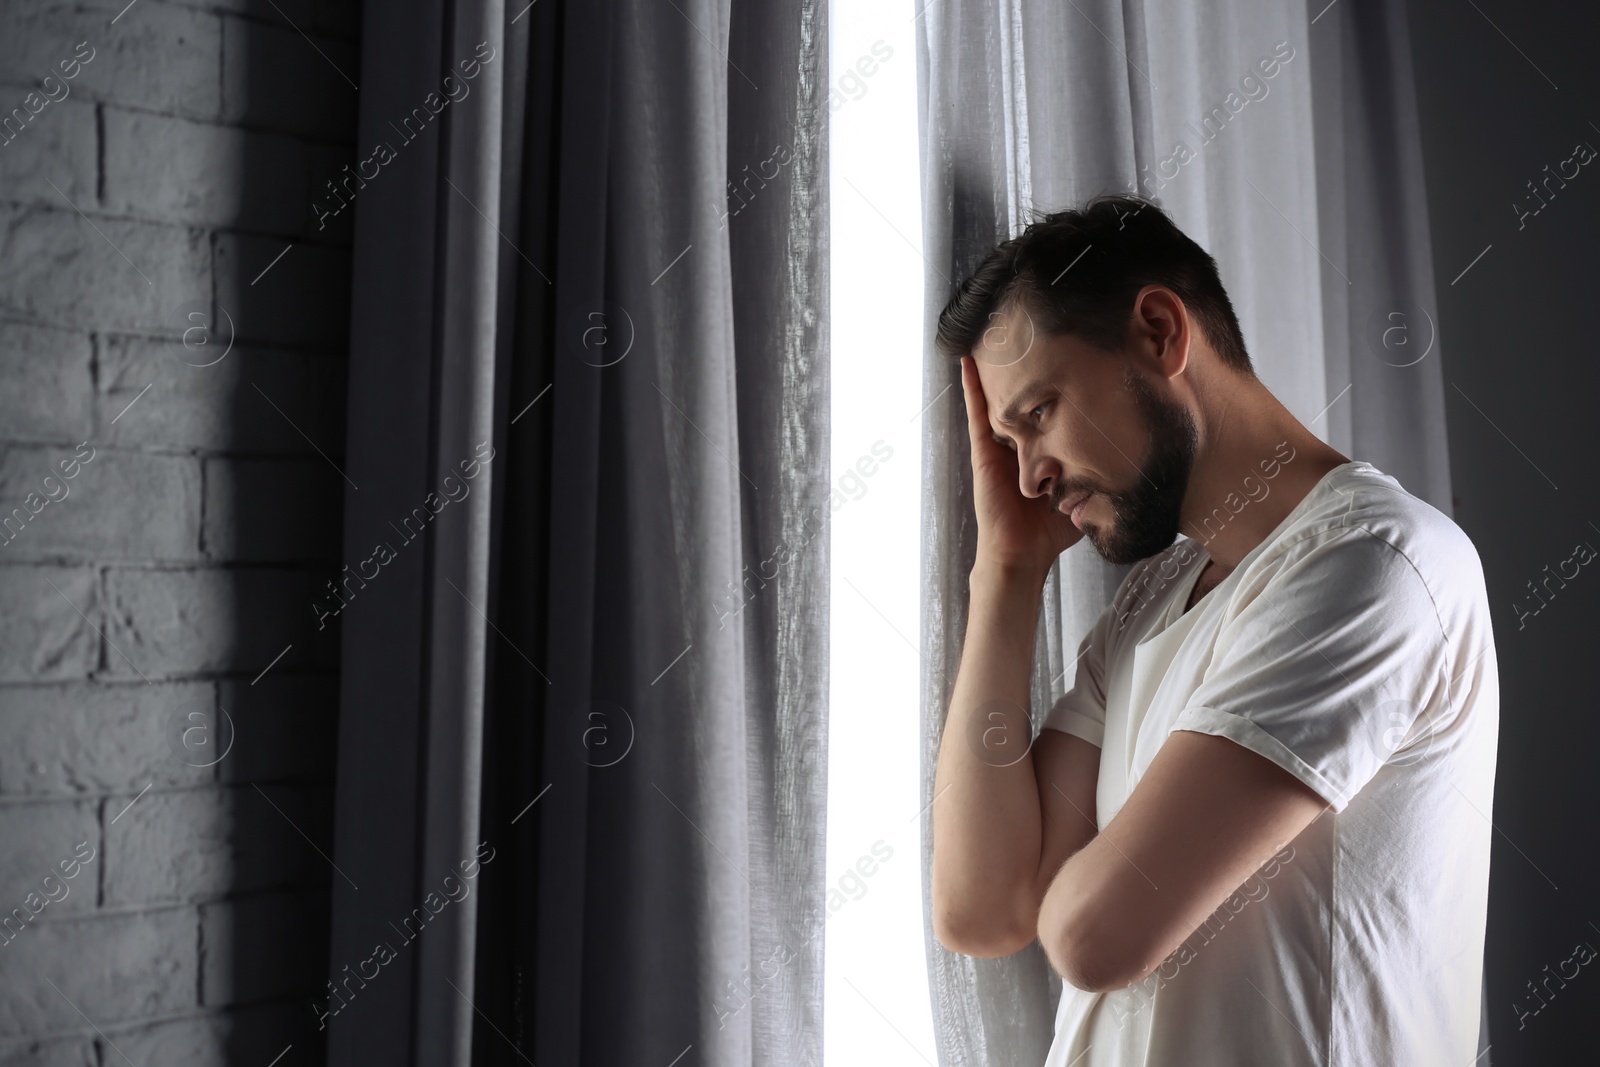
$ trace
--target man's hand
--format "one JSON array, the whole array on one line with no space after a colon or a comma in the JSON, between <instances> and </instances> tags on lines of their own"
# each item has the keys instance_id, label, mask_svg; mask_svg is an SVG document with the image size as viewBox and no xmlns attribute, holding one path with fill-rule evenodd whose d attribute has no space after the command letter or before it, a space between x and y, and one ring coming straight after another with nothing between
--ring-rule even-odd
<instances>
[{"instance_id":1,"label":"man's hand","mask_svg":"<svg viewBox=\"0 0 1600 1067\"><path fill-rule=\"evenodd\" d=\"M973 356L961 357L963 387L968 418L975 509L977 521L977 565L994 564L1044 575L1057 557L1083 536L1068 517L1051 508L1049 497L1029 498L1021 492L1018 456L996 440L988 420L987 403Z\"/></svg>"}]
</instances>

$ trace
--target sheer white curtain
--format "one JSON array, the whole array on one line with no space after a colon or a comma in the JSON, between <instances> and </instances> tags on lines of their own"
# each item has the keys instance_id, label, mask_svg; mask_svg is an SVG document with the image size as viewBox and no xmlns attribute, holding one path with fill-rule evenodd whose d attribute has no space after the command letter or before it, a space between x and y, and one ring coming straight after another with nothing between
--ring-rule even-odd
<instances>
[{"instance_id":1,"label":"sheer white curtain","mask_svg":"<svg viewBox=\"0 0 1600 1067\"><path fill-rule=\"evenodd\" d=\"M1072 206L1100 192L1133 191L1153 198L1217 260L1261 378L1302 421L1352 458L1366 459L1448 514L1450 499L1434 288L1404 5L1314 0L1309 8L1263 0L1218 0L1201 8L1174 0L1074 0L1065 4L1008 0L936 0L917 15L927 291L925 372L923 573L924 579L923 803L931 803L937 750L963 638L974 531L960 369L933 352L933 326L952 288L995 243L1019 232L1036 213ZM1037 943L1010 958L983 960L947 952L933 937L929 893L932 811L923 818L924 920L941 1065L1040 1064L1049 1049L1060 986ZM1069 683L1072 651L1124 575L1082 543L1063 555L1047 586L1036 643L1032 695L1036 723Z\"/></svg>"}]
</instances>

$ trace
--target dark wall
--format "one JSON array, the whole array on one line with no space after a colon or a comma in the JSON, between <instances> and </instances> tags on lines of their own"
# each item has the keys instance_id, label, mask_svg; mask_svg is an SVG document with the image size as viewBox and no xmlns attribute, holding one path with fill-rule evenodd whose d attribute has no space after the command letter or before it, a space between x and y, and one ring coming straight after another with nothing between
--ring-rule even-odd
<instances>
[{"instance_id":1,"label":"dark wall","mask_svg":"<svg viewBox=\"0 0 1600 1067\"><path fill-rule=\"evenodd\" d=\"M1573 151L1581 143L1600 150L1600 75L1592 47L1600 32L1600 10L1591 5L1517 5L1501 0L1410 0L1431 219L1456 518L1476 544L1486 572L1500 669L1501 717L1487 954L1489 1015L1494 1067L1584 1062L1596 1043L1594 1019L1600 1014L1600 959L1584 962L1600 945L1600 862L1595 851L1600 666L1593 613L1600 609L1600 561L1584 565L1590 546L1600 550L1600 471L1596 468L1595 408L1600 389L1594 330L1600 202L1600 159L1583 165Z\"/></svg>"},{"instance_id":2,"label":"dark wall","mask_svg":"<svg viewBox=\"0 0 1600 1067\"><path fill-rule=\"evenodd\" d=\"M0 3L0 519L0 687L0 920L0 1040L0 1065L247 1064L299 1067L322 1060L311 1002L327 967L329 862L338 687L336 629L318 632L311 604L339 565L350 259L349 213L323 228L311 203L353 157L360 3L349 0L5 0Z\"/></svg>"}]
</instances>

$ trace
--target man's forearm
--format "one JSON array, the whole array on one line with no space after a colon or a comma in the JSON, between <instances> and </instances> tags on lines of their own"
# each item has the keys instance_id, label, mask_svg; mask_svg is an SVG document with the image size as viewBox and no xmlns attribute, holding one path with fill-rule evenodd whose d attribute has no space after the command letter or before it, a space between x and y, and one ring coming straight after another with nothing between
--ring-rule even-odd
<instances>
[{"instance_id":1,"label":"man's forearm","mask_svg":"<svg viewBox=\"0 0 1600 1067\"><path fill-rule=\"evenodd\" d=\"M1042 830L1040 799L1029 744L1028 713L1031 663L1044 574L979 564L971 574L968 624L962 656L943 732L935 781L933 887L935 932L945 944L979 956L1015 951L1011 943L1025 924L1021 914L1040 865Z\"/></svg>"}]
</instances>

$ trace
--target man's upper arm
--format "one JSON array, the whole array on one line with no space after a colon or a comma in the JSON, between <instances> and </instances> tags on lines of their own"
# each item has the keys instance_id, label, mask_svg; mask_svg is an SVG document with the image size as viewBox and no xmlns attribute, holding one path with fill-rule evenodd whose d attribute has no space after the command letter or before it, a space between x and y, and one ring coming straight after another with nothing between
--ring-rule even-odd
<instances>
[{"instance_id":1,"label":"man's upper arm","mask_svg":"<svg viewBox=\"0 0 1600 1067\"><path fill-rule=\"evenodd\" d=\"M1123 806L1109 824L1067 861L1053 894L1045 898L1038 925L1040 940L1057 971L1078 988L1102 990L1122 987L1147 975L1257 870L1329 806L1317 793L1274 763L1227 738L1181 730L1170 735Z\"/></svg>"}]
</instances>

